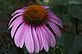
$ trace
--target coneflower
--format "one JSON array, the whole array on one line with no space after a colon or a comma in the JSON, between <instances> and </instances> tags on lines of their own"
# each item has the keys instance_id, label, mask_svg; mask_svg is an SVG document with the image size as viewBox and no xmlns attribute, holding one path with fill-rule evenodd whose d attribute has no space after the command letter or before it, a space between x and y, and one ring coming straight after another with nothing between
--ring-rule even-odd
<instances>
[{"instance_id":1,"label":"coneflower","mask_svg":"<svg viewBox=\"0 0 82 54\"><path fill-rule=\"evenodd\" d=\"M9 30L11 27L11 37L14 38L14 43L15 41L16 46L21 48L25 45L29 53L40 53L38 52L44 49L47 53L48 51L50 46L53 47L55 47L56 43L55 35L57 37L60 37L61 35L60 27L61 28L62 28L62 24L60 19L51 11L50 11L48 6L43 6L36 4L32 5L31 5L27 7L25 7L21 9L17 10L12 14L12 18L9 23ZM56 34L54 35L53 36L53 32ZM49 29L50 27L52 30L52 31Z\"/></svg>"}]
</instances>

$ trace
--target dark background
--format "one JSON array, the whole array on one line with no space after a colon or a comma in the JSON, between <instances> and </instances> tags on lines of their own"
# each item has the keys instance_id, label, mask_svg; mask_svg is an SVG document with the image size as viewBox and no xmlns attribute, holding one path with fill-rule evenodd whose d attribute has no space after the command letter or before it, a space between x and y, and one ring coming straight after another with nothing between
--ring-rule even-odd
<instances>
[{"instance_id":1,"label":"dark background","mask_svg":"<svg viewBox=\"0 0 82 54\"><path fill-rule=\"evenodd\" d=\"M64 28L62 30L62 34L61 39L60 37L58 41L57 39L57 44L56 48L51 49L53 48L51 48L49 52L47 53L43 51L38 54L63 54L61 53L66 54L82 54L82 0L49 0L51 1L43 0L38 0L38 4L39 3L42 5L47 5L51 8L49 9L52 10L62 21ZM16 10L25 6L29 3L30 0L0 0L0 54L27 54L27 52L25 48L23 49L17 48L14 43L13 40L10 35L10 31L8 29L8 23L11 18L11 13L12 13Z\"/></svg>"}]
</instances>

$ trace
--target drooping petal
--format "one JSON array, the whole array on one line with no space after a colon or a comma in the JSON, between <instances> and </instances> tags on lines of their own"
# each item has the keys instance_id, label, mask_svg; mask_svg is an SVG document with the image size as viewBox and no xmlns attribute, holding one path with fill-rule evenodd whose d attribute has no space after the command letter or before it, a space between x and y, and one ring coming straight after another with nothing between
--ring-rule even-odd
<instances>
[{"instance_id":1,"label":"drooping petal","mask_svg":"<svg viewBox=\"0 0 82 54\"><path fill-rule=\"evenodd\" d=\"M21 16L17 18L11 23L12 24L8 27L11 28L12 26L16 26L17 23L21 24L19 23L23 22L23 17Z\"/></svg>"},{"instance_id":2,"label":"drooping petal","mask_svg":"<svg viewBox=\"0 0 82 54\"><path fill-rule=\"evenodd\" d=\"M24 40L24 36L21 34L23 34L24 24L22 24L18 29L15 35L14 40L17 47L20 47L20 42L21 44L22 40Z\"/></svg>"},{"instance_id":3,"label":"drooping petal","mask_svg":"<svg viewBox=\"0 0 82 54\"><path fill-rule=\"evenodd\" d=\"M43 28L41 27L39 27L39 32L42 38L42 41L45 51L48 52L49 48L47 40L43 31Z\"/></svg>"},{"instance_id":4,"label":"drooping petal","mask_svg":"<svg viewBox=\"0 0 82 54\"><path fill-rule=\"evenodd\" d=\"M60 25L58 25L62 28L63 28L61 20L52 12L49 10L48 14L48 18L54 18L54 19L56 22L55 23L59 22Z\"/></svg>"},{"instance_id":5,"label":"drooping petal","mask_svg":"<svg viewBox=\"0 0 82 54\"><path fill-rule=\"evenodd\" d=\"M34 51L34 44L32 35L31 30L31 26L26 24L25 27L25 33L24 31L25 39L25 45L29 53L33 53Z\"/></svg>"},{"instance_id":6,"label":"drooping petal","mask_svg":"<svg viewBox=\"0 0 82 54\"><path fill-rule=\"evenodd\" d=\"M48 21L49 26L50 26L56 35L56 36L60 37L61 36L61 32L58 26L54 23L50 21Z\"/></svg>"},{"instance_id":7,"label":"drooping petal","mask_svg":"<svg viewBox=\"0 0 82 54\"><path fill-rule=\"evenodd\" d=\"M61 22L60 22L57 20L53 18L50 18L47 20L51 21L56 24L62 28L63 27ZM49 17L50 17L50 16L49 15Z\"/></svg>"},{"instance_id":8,"label":"drooping petal","mask_svg":"<svg viewBox=\"0 0 82 54\"><path fill-rule=\"evenodd\" d=\"M42 34L43 32L48 45L48 49L47 52L49 49L50 41L49 36L46 31L43 25L42 28Z\"/></svg>"},{"instance_id":9,"label":"drooping petal","mask_svg":"<svg viewBox=\"0 0 82 54\"><path fill-rule=\"evenodd\" d=\"M11 22L17 17L22 15L24 13L20 13L18 14L17 14L10 20L9 24L9 26Z\"/></svg>"},{"instance_id":10,"label":"drooping petal","mask_svg":"<svg viewBox=\"0 0 82 54\"><path fill-rule=\"evenodd\" d=\"M22 24L23 21L20 20L16 23L15 24L12 28L11 31L11 37L13 38L16 31L20 24Z\"/></svg>"},{"instance_id":11,"label":"drooping petal","mask_svg":"<svg viewBox=\"0 0 82 54\"><path fill-rule=\"evenodd\" d=\"M21 34L20 41L20 48L22 48L24 44L25 40L25 38L24 34L25 30L23 26L23 30ZM25 25L25 24L24 23L24 25Z\"/></svg>"},{"instance_id":12,"label":"drooping petal","mask_svg":"<svg viewBox=\"0 0 82 54\"><path fill-rule=\"evenodd\" d=\"M17 10L13 13L12 14L13 17L16 13L23 13L24 12L24 8L22 9Z\"/></svg>"},{"instance_id":13,"label":"drooping petal","mask_svg":"<svg viewBox=\"0 0 82 54\"><path fill-rule=\"evenodd\" d=\"M32 34L34 42L34 49L35 53L39 53L39 42L36 32L34 27L32 27Z\"/></svg>"},{"instance_id":14,"label":"drooping petal","mask_svg":"<svg viewBox=\"0 0 82 54\"><path fill-rule=\"evenodd\" d=\"M50 7L46 6L42 6L43 8L48 9Z\"/></svg>"},{"instance_id":15,"label":"drooping petal","mask_svg":"<svg viewBox=\"0 0 82 54\"><path fill-rule=\"evenodd\" d=\"M40 52L43 48L43 42L42 44L43 41L41 35L39 31L40 31L39 28L39 26L37 26L36 29L37 36L39 41L39 46Z\"/></svg>"},{"instance_id":16,"label":"drooping petal","mask_svg":"<svg viewBox=\"0 0 82 54\"><path fill-rule=\"evenodd\" d=\"M17 26L13 26L11 30L11 37L13 38L18 26L20 25L18 23Z\"/></svg>"},{"instance_id":17,"label":"drooping petal","mask_svg":"<svg viewBox=\"0 0 82 54\"><path fill-rule=\"evenodd\" d=\"M48 40L46 41L48 41L50 46L53 47L55 47L56 43L55 37L54 36L50 30L44 25L45 31L47 32Z\"/></svg>"}]
</instances>

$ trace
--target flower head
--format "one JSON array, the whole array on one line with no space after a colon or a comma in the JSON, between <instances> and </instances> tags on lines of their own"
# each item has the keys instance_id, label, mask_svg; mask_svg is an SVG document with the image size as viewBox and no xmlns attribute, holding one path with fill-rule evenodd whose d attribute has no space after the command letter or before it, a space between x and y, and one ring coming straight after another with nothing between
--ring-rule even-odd
<instances>
[{"instance_id":1,"label":"flower head","mask_svg":"<svg viewBox=\"0 0 82 54\"><path fill-rule=\"evenodd\" d=\"M50 8L48 6L44 6L38 5L34 4L36 5L31 5L27 7L17 10L12 14L12 18L9 23L9 30L11 27L11 37L14 38L14 43L15 41L16 46L21 48L25 45L29 53L33 53L33 52L37 53L42 50L44 49L47 53L48 51L50 46L53 47L55 47L56 43L55 35L57 38L58 37L62 36L61 35L60 27L61 28L62 28L62 24L60 19L51 11L47 8ZM54 36L53 31L55 34ZM51 27L51 31L50 29Z\"/></svg>"},{"instance_id":2,"label":"flower head","mask_svg":"<svg viewBox=\"0 0 82 54\"><path fill-rule=\"evenodd\" d=\"M37 24L38 22L38 24L44 22L45 19L46 21L47 16L46 18L47 14L46 15L47 12L42 6L38 5L32 5L28 7L27 7L24 12L23 15L24 21L27 23L33 24Z\"/></svg>"}]
</instances>

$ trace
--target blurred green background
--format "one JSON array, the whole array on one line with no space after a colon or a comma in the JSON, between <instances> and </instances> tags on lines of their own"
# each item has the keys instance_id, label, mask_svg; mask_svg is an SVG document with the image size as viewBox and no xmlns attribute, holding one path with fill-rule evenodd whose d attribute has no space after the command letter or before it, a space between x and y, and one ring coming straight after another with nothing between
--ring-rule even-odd
<instances>
[{"instance_id":1,"label":"blurred green background","mask_svg":"<svg viewBox=\"0 0 82 54\"><path fill-rule=\"evenodd\" d=\"M45 52L43 51L38 54L82 54L82 0L37 0L39 4L40 3L42 5L48 5L50 7L50 11L51 10L62 20L64 28L62 30L62 34L61 39L60 37L57 41L57 45L56 48L50 49L49 52ZM13 40L10 35L10 31L6 28L8 28L8 23L11 17L11 13L15 12L14 11L27 5L29 0L0 0L0 54L28 54L28 53L25 48L21 49L16 47L13 41Z\"/></svg>"}]
</instances>

